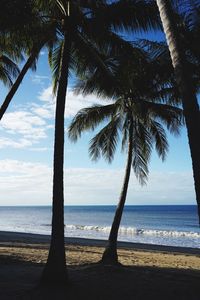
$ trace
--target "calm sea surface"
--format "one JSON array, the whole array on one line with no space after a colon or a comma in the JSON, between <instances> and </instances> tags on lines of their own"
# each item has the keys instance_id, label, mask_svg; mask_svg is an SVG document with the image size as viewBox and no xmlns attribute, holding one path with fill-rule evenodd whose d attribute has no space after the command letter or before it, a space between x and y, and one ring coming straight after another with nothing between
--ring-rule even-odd
<instances>
[{"instance_id":1,"label":"calm sea surface","mask_svg":"<svg viewBox=\"0 0 200 300\"><path fill-rule=\"evenodd\" d=\"M119 233L119 240L124 241L143 243L200 248L200 230L198 226L197 210L196 206L126 206L125 209ZM65 236L74 237L80 237L102 239L107 239L114 214L115 206L65 206ZM51 207L45 206L39 206L35 207L0 207L0 231L26 232L31 233L50 234L51 230Z\"/></svg>"}]
</instances>

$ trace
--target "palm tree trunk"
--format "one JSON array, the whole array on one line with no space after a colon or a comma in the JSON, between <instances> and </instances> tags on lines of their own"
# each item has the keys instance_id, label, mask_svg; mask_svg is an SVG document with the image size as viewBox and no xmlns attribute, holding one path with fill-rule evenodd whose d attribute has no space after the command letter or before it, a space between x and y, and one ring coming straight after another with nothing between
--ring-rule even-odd
<instances>
[{"instance_id":1,"label":"palm tree trunk","mask_svg":"<svg viewBox=\"0 0 200 300\"><path fill-rule=\"evenodd\" d=\"M34 51L29 57L27 61L23 67L15 82L12 86L5 99L3 103L0 108L0 120L1 120L11 101L18 88L22 81L25 75L32 65L38 52L36 52ZM39 51L40 47L38 50Z\"/></svg>"},{"instance_id":2,"label":"palm tree trunk","mask_svg":"<svg viewBox=\"0 0 200 300\"><path fill-rule=\"evenodd\" d=\"M194 182L196 195L196 199L198 207L199 223L200 225L200 145L199 141L200 125L200 114L199 107L196 95L194 89L192 85L192 76L188 72L187 65L184 53L184 49L182 50L180 42L178 36L176 25L173 19L173 13L172 9L170 5L170 1L166 0L156 0L160 13L160 15L166 37L172 61L175 72L177 82L182 99L183 108L186 124L189 143L192 161Z\"/></svg>"},{"instance_id":3,"label":"palm tree trunk","mask_svg":"<svg viewBox=\"0 0 200 300\"><path fill-rule=\"evenodd\" d=\"M128 154L127 162L124 179L123 185L120 196L118 204L116 209L114 218L109 236L108 243L103 254L101 262L106 263L117 264L118 262L117 247L117 240L119 228L125 203L127 194L129 181L130 177L132 161L133 136L133 125L131 120L131 122L129 132Z\"/></svg>"},{"instance_id":4,"label":"palm tree trunk","mask_svg":"<svg viewBox=\"0 0 200 300\"><path fill-rule=\"evenodd\" d=\"M53 191L52 218L52 230L50 248L48 257L47 262L42 275L41 283L54 283L61 284L66 283L68 278L67 273L65 253L64 234L64 197L63 176L64 154L64 116L65 108L66 96L68 81L68 73L69 61L70 45L71 45L69 37L65 33L64 41L61 66L61 70L58 87L56 105L55 129L54 152L54 158Z\"/></svg>"}]
</instances>

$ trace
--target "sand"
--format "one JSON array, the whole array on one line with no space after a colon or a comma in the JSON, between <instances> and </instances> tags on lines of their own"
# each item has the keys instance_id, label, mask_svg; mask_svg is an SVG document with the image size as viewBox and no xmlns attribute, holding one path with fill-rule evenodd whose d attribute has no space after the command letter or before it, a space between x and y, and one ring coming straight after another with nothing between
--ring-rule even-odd
<instances>
[{"instance_id":1,"label":"sand","mask_svg":"<svg viewBox=\"0 0 200 300\"><path fill-rule=\"evenodd\" d=\"M0 232L0 300L10 299L72 299L76 300L81 299L117 299L171 299L183 299L194 300L200 299L200 249L196 249L173 247L127 243L119 243L119 260L123 266L103 266L98 264L105 246L105 241L95 240L70 238L66 239L66 252L68 269L70 284L63 289L52 287L47 289L35 288L38 284L41 273L47 258L49 242L49 236L4 232Z\"/></svg>"}]
</instances>

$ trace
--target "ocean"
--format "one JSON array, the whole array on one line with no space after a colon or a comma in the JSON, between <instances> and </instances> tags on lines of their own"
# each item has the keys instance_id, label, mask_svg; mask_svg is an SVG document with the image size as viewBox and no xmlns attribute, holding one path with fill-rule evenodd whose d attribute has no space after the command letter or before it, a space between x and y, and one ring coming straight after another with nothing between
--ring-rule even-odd
<instances>
[{"instance_id":1,"label":"ocean","mask_svg":"<svg viewBox=\"0 0 200 300\"><path fill-rule=\"evenodd\" d=\"M200 229L198 225L197 209L195 205L175 206L127 206L125 207L118 238L121 241L162 245L177 246L185 247L200 248ZM77 237L101 239L107 239L114 214L115 206L65 206L65 236L70 237ZM51 206L17 207L8 207L2 206L0 209L0 231L7 231L46 234L50 234L51 230Z\"/></svg>"}]
</instances>

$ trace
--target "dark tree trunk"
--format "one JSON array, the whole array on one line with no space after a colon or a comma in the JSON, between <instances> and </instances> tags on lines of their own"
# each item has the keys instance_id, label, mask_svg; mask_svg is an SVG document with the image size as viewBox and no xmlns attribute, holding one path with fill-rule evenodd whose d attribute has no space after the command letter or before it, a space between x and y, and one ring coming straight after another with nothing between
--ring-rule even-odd
<instances>
[{"instance_id":1,"label":"dark tree trunk","mask_svg":"<svg viewBox=\"0 0 200 300\"><path fill-rule=\"evenodd\" d=\"M192 84L192 74L188 74L187 63L185 57L184 50L181 46L178 35L176 25L173 19L173 13L170 1L166 0L157 0L157 5L159 9L161 18L169 49L173 65L175 72L177 82L180 92L182 98L182 102L183 108L186 124L189 143L192 161L193 173L196 196L196 199L198 207L199 222L200 224L200 145L199 141L200 133L200 114L199 107L195 91Z\"/></svg>"},{"instance_id":2,"label":"dark tree trunk","mask_svg":"<svg viewBox=\"0 0 200 300\"><path fill-rule=\"evenodd\" d=\"M38 51L34 51L29 57L27 61L23 67L21 71L16 80L12 86L5 99L3 103L0 108L0 120L1 120L11 101L18 88L22 81L24 77L27 72L31 67L34 61L36 56L41 48L42 47L38 48Z\"/></svg>"},{"instance_id":3,"label":"dark tree trunk","mask_svg":"<svg viewBox=\"0 0 200 300\"><path fill-rule=\"evenodd\" d=\"M118 262L117 247L117 241L119 228L125 203L127 194L129 181L130 177L132 161L133 136L133 125L131 121L129 132L128 154L127 164L126 167L124 180L123 185L118 204L116 209L114 218L109 236L108 242L102 257L101 263L117 264Z\"/></svg>"},{"instance_id":4,"label":"dark tree trunk","mask_svg":"<svg viewBox=\"0 0 200 300\"><path fill-rule=\"evenodd\" d=\"M65 253L64 232L64 191L63 182L64 152L64 123L65 101L67 89L68 79L69 56L70 50L70 38L65 33L64 41L61 66L61 70L58 87L56 103L55 131L54 152L53 194L52 215L52 228L51 241L49 253L46 265L42 274L41 283L45 283L49 284L51 283L62 284L66 283L68 278L67 273Z\"/></svg>"}]
</instances>

